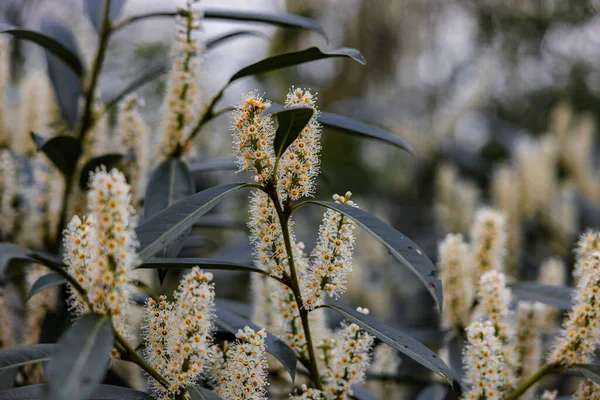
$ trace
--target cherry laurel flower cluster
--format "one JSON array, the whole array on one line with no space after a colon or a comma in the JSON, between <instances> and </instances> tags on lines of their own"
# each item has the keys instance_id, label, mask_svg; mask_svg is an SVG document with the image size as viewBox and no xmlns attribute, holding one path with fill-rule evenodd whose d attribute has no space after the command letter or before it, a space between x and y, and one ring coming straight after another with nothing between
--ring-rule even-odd
<instances>
[{"instance_id":1,"label":"cherry laurel flower cluster","mask_svg":"<svg viewBox=\"0 0 600 400\"><path fill-rule=\"evenodd\" d=\"M171 303L162 295L158 301L149 299L145 307L144 318L145 322L144 329L146 344L144 351L146 357L154 369L158 371L168 382L168 387L163 386L151 377L149 382L154 392L159 399L167 399L178 394L188 386L196 381L202 372L206 370L210 359L210 348L212 344L212 338L211 334L214 329L214 286L211 282L212 274L201 271L198 267L194 267L191 272L184 276L175 294L175 302Z\"/></svg>"},{"instance_id":2,"label":"cherry laurel flower cluster","mask_svg":"<svg viewBox=\"0 0 600 400\"><path fill-rule=\"evenodd\" d=\"M18 178L17 173L17 169L15 161L9 150L5 149L0 149L0 238L7 240L12 233L16 220L17 213L15 208L15 204L17 196Z\"/></svg>"},{"instance_id":3,"label":"cherry laurel flower cluster","mask_svg":"<svg viewBox=\"0 0 600 400\"><path fill-rule=\"evenodd\" d=\"M132 290L130 280L132 272L139 262L136 252L137 241L134 229L135 217L131 206L130 189L122 173L114 169L111 171L99 170L90 178L90 189L87 195L88 216L82 220L77 216L73 217L64 234L65 255L64 260L69 272L86 292L87 296L85 299L74 287L70 286L70 307L77 316L91 310L97 313L110 315L118 332L126 337L130 336L126 321L128 313L129 296Z\"/></svg>"},{"instance_id":4,"label":"cherry laurel flower cluster","mask_svg":"<svg viewBox=\"0 0 600 400\"><path fill-rule=\"evenodd\" d=\"M506 243L505 218L502 213L493 209L484 208L476 211L474 222L471 229L471 235L473 250L473 267L474 271L473 278L476 284L481 276L487 271L494 270L501 272L504 270L504 260L506 249Z\"/></svg>"}]
</instances>

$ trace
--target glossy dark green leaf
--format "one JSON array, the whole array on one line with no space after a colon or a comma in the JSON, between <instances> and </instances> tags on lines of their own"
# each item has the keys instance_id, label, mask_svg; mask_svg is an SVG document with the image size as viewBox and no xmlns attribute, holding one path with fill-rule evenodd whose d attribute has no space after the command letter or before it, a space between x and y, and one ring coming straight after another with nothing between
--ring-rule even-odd
<instances>
[{"instance_id":1,"label":"glossy dark green leaf","mask_svg":"<svg viewBox=\"0 0 600 400\"><path fill-rule=\"evenodd\" d=\"M19 370L18 368L10 368L0 372L0 396L3 391L11 388L14 386L16 378L18 374Z\"/></svg>"},{"instance_id":2,"label":"glossy dark green leaf","mask_svg":"<svg viewBox=\"0 0 600 400\"><path fill-rule=\"evenodd\" d=\"M192 400L224 400L220 397L213 391L198 385L192 385L194 386L189 386L187 390Z\"/></svg>"},{"instance_id":3,"label":"glossy dark green leaf","mask_svg":"<svg viewBox=\"0 0 600 400\"><path fill-rule=\"evenodd\" d=\"M462 357L465 341L463 338L453 335L448 342L447 346L448 350L448 359L452 374L455 380L460 387L464 390L466 388L463 382L463 376L464 372L463 368Z\"/></svg>"},{"instance_id":4,"label":"glossy dark green leaf","mask_svg":"<svg viewBox=\"0 0 600 400\"><path fill-rule=\"evenodd\" d=\"M161 64L146 71L140 74L141 75L110 99L105 101L106 109L110 109L119 103L126 96L140 88L146 84L151 82L163 75L169 71L169 66L165 64Z\"/></svg>"},{"instance_id":5,"label":"glossy dark green leaf","mask_svg":"<svg viewBox=\"0 0 600 400\"><path fill-rule=\"evenodd\" d=\"M324 126L339 129L347 133L379 140L398 147L406 151L410 154L414 156L415 154L414 150L410 144L398 136L392 133L377 127L343 116L327 112L321 112L317 118L318 121Z\"/></svg>"},{"instance_id":6,"label":"glossy dark green leaf","mask_svg":"<svg viewBox=\"0 0 600 400\"><path fill-rule=\"evenodd\" d=\"M284 68L318 60L332 58L349 58L361 64L367 64L361 53L357 50L352 48L340 48L332 51L324 52L316 47L312 47L305 50L283 54L275 56L269 57L242 69L232 76L229 82L230 83L247 76L258 74Z\"/></svg>"},{"instance_id":7,"label":"glossy dark green leaf","mask_svg":"<svg viewBox=\"0 0 600 400\"><path fill-rule=\"evenodd\" d=\"M252 36L266 39L270 38L261 31L251 30L236 30L238 31L233 31L217 37L213 38L207 40L205 45L207 50L210 50L216 47L233 39L245 36Z\"/></svg>"},{"instance_id":8,"label":"glossy dark green leaf","mask_svg":"<svg viewBox=\"0 0 600 400\"><path fill-rule=\"evenodd\" d=\"M79 111L79 99L83 92L82 81L78 78L83 74L78 74L65 62L63 58L59 58L52 50L46 49L45 53L49 76L57 98L61 114L69 126L71 130L74 130L78 119ZM79 54L75 38L69 29L61 23L55 20L43 20L41 24L41 31L46 35L52 37L61 43L75 55Z\"/></svg>"},{"instance_id":9,"label":"glossy dark green leaf","mask_svg":"<svg viewBox=\"0 0 600 400\"><path fill-rule=\"evenodd\" d=\"M310 108L291 108L275 114L278 121L278 128L277 128L274 140L274 147L276 158L280 158L286 150L297 138L314 115L314 109Z\"/></svg>"},{"instance_id":10,"label":"glossy dark green leaf","mask_svg":"<svg viewBox=\"0 0 600 400\"><path fill-rule=\"evenodd\" d=\"M54 400L73 400L86 399L93 393L104 377L108 368L110 353L113 347L113 334L109 317L96 314L85 314L59 339L57 351L47 363L46 374L47 378L46 391L49 397Z\"/></svg>"},{"instance_id":11,"label":"glossy dark green leaf","mask_svg":"<svg viewBox=\"0 0 600 400\"><path fill-rule=\"evenodd\" d=\"M320 205L337 211L351 218L352 219L378 241L384 245L397 260L415 274L423 283L435 301L439 312L443 303L442 282L435 277L436 267L417 244L389 225L383 222L371 214L358 208L333 202L313 201L308 201L305 203Z\"/></svg>"},{"instance_id":12,"label":"glossy dark green leaf","mask_svg":"<svg viewBox=\"0 0 600 400\"><path fill-rule=\"evenodd\" d=\"M0 276L4 275L11 260L29 261L29 262L42 264L52 268L61 268L62 264L60 258L52 254L41 251L37 251L26 249L12 243L0 242Z\"/></svg>"},{"instance_id":13,"label":"glossy dark green leaf","mask_svg":"<svg viewBox=\"0 0 600 400\"><path fill-rule=\"evenodd\" d=\"M379 321L372 317L363 314L353 309L349 308L332 305L325 305L321 306L336 310L351 322L355 323L366 331L390 346L411 358L420 364L449 381L453 379L449 368L435 353L425 346L411 337Z\"/></svg>"},{"instance_id":14,"label":"glossy dark green leaf","mask_svg":"<svg viewBox=\"0 0 600 400\"><path fill-rule=\"evenodd\" d=\"M443 400L448 392L448 387L442 386L443 385L433 383L427 386L422 390L419 393L416 400Z\"/></svg>"},{"instance_id":15,"label":"glossy dark green leaf","mask_svg":"<svg viewBox=\"0 0 600 400\"><path fill-rule=\"evenodd\" d=\"M101 27L103 22L104 11L106 4L106 0L84 0L85 6L86 11L89 18L97 32L101 31ZM109 20L113 21L117 19L121 13L124 6L127 0L111 0L111 7L109 11Z\"/></svg>"},{"instance_id":16,"label":"glossy dark green leaf","mask_svg":"<svg viewBox=\"0 0 600 400\"><path fill-rule=\"evenodd\" d=\"M245 222L228 216L220 215L216 215L205 215L194 224L194 228L207 228L230 229L234 229L247 230L247 226Z\"/></svg>"},{"instance_id":17,"label":"glossy dark green leaf","mask_svg":"<svg viewBox=\"0 0 600 400\"><path fill-rule=\"evenodd\" d=\"M66 178L71 177L75 169L77 161L81 151L79 140L72 136L58 136L50 138L44 138L31 131L31 136L35 143L38 151L43 151Z\"/></svg>"},{"instance_id":18,"label":"glossy dark green leaf","mask_svg":"<svg viewBox=\"0 0 600 400\"><path fill-rule=\"evenodd\" d=\"M147 393L123 387L108 385L97 385L92 393L87 395L86 400L153 400L152 396ZM5 400L48 400L47 394L44 389L44 385L40 384L36 384L13 389L0 391L0 399Z\"/></svg>"},{"instance_id":19,"label":"glossy dark green leaf","mask_svg":"<svg viewBox=\"0 0 600 400\"><path fill-rule=\"evenodd\" d=\"M57 273L53 272L45 275L39 278L32 286L30 291L28 295L28 299L30 299L35 295L40 292L46 289L66 284L67 282L65 278L61 275Z\"/></svg>"},{"instance_id":20,"label":"glossy dark green leaf","mask_svg":"<svg viewBox=\"0 0 600 400\"><path fill-rule=\"evenodd\" d=\"M17 346L0 351L0 389L6 389L12 387L18 369L22 366L35 363L48 361L50 357L56 350L58 346L55 344L33 344L31 345Z\"/></svg>"},{"instance_id":21,"label":"glossy dark green leaf","mask_svg":"<svg viewBox=\"0 0 600 400\"><path fill-rule=\"evenodd\" d=\"M78 78L83 76L84 72L83 65L78 55L68 48L65 45L51 37L39 32L27 29L19 28L6 23L0 22L0 33L10 34L16 38L33 42L51 52L73 70Z\"/></svg>"},{"instance_id":22,"label":"glossy dark green leaf","mask_svg":"<svg viewBox=\"0 0 600 400\"><path fill-rule=\"evenodd\" d=\"M369 392L365 386L361 385L352 385L352 389L353 393L352 398L356 399L357 400L379 400L379 397L375 396L373 393Z\"/></svg>"},{"instance_id":23,"label":"glossy dark green leaf","mask_svg":"<svg viewBox=\"0 0 600 400\"><path fill-rule=\"evenodd\" d=\"M217 318L216 324L223 329L234 334L248 326L257 332L262 329L237 313L233 309L228 307L226 301L217 302L216 310ZM265 340L266 351L271 354L280 361L290 375L293 381L295 380L297 364L296 354L286 343L267 331L267 336Z\"/></svg>"},{"instance_id":24,"label":"glossy dark green leaf","mask_svg":"<svg viewBox=\"0 0 600 400\"><path fill-rule=\"evenodd\" d=\"M146 220L157 214L157 213L190 196L195 193L195 186L189 170L186 163L177 158L169 158L159 165L154 171L148 183L144 203L144 216ZM174 240L158 252L156 256L162 258L169 258L176 257L182 249L186 239L191 231L191 226ZM158 269L159 279L162 284L167 273L168 269Z\"/></svg>"},{"instance_id":25,"label":"glossy dark green leaf","mask_svg":"<svg viewBox=\"0 0 600 400\"><path fill-rule=\"evenodd\" d=\"M292 14L245 11L223 9L205 8L203 17L206 19L223 19L233 21L249 22L264 23L287 28L297 28L309 30L317 33L326 38L323 28L314 20L304 17ZM164 17L171 18L179 14L175 11L164 11L160 12L152 12L131 17L117 23L117 30L132 23L152 18L160 18Z\"/></svg>"},{"instance_id":26,"label":"glossy dark green leaf","mask_svg":"<svg viewBox=\"0 0 600 400\"><path fill-rule=\"evenodd\" d=\"M182 200L152 216L139 225L136 231L140 245L139 257L144 261L148 259L157 253L182 234L190 229L202 216L208 212L220 201L226 196L248 185L244 183L235 183L213 187L197 193Z\"/></svg>"},{"instance_id":27,"label":"glossy dark green leaf","mask_svg":"<svg viewBox=\"0 0 600 400\"><path fill-rule=\"evenodd\" d=\"M83 167L81 171L79 182L80 188L87 190L89 184L90 176L98 167L105 166L107 171L109 171L113 168L117 166L126 156L122 154L112 153L114 154L108 154L93 158L86 163Z\"/></svg>"},{"instance_id":28,"label":"glossy dark green leaf","mask_svg":"<svg viewBox=\"0 0 600 400\"><path fill-rule=\"evenodd\" d=\"M572 300L577 291L574 288L560 285L550 285L537 282L517 282L509 284L509 287L513 293L519 300L526 301L534 301L555 307L561 310L570 310L573 304Z\"/></svg>"},{"instance_id":29,"label":"glossy dark green leaf","mask_svg":"<svg viewBox=\"0 0 600 400\"><path fill-rule=\"evenodd\" d=\"M165 269L187 269L198 265L201 269L212 270L235 271L242 272L259 273L265 275L269 275L268 272L252 266L225 261L202 258L151 258L140 265L139 268L148 269L164 268Z\"/></svg>"},{"instance_id":30,"label":"glossy dark green leaf","mask_svg":"<svg viewBox=\"0 0 600 400\"><path fill-rule=\"evenodd\" d=\"M193 174L204 172L207 172L219 170L235 170L238 168L235 160L231 158L222 158L218 159L215 159L203 161L191 162L189 166L190 172Z\"/></svg>"},{"instance_id":31,"label":"glossy dark green leaf","mask_svg":"<svg viewBox=\"0 0 600 400\"><path fill-rule=\"evenodd\" d=\"M577 364L572 367L576 369L580 372L587 378L591 380L600 385L600 364Z\"/></svg>"}]
</instances>

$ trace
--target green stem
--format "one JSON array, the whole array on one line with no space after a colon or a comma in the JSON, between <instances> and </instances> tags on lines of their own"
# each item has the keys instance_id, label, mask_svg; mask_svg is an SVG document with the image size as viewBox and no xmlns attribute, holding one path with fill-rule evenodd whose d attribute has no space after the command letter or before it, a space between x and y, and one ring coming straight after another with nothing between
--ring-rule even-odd
<instances>
[{"instance_id":1,"label":"green stem","mask_svg":"<svg viewBox=\"0 0 600 400\"><path fill-rule=\"evenodd\" d=\"M544 364L537 372L527 379L522 382L518 387L505 398L505 400L514 400L518 398L523 394L530 388L539 381L545 376L560 369L559 365L555 363L549 364Z\"/></svg>"}]
</instances>

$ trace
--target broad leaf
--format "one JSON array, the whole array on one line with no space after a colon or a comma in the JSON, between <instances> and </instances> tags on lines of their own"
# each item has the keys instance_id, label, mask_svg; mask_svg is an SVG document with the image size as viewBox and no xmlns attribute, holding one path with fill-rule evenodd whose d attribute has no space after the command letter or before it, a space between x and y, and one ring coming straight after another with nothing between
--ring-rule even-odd
<instances>
[{"instance_id":1,"label":"broad leaf","mask_svg":"<svg viewBox=\"0 0 600 400\"><path fill-rule=\"evenodd\" d=\"M257 273L270 276L268 272L252 266L225 261L201 258L153 258L145 261L139 268L150 269L160 268L169 269L188 269L198 265L201 269L246 272Z\"/></svg>"},{"instance_id":2,"label":"broad leaf","mask_svg":"<svg viewBox=\"0 0 600 400\"><path fill-rule=\"evenodd\" d=\"M15 383L16 378L18 374L19 370L18 368L14 368L10 369L7 369L3 371L0 371L0 397L2 392L6 389L8 389L12 388Z\"/></svg>"},{"instance_id":3,"label":"broad leaf","mask_svg":"<svg viewBox=\"0 0 600 400\"><path fill-rule=\"evenodd\" d=\"M419 392L418 396L417 396L416 400L441 400L445 399L445 397L448 391L448 387L438 384L432 383Z\"/></svg>"},{"instance_id":4,"label":"broad leaf","mask_svg":"<svg viewBox=\"0 0 600 400\"><path fill-rule=\"evenodd\" d=\"M0 276L4 275L11 260L29 261L29 262L42 264L51 268L59 268L62 266L60 258L52 254L43 252L26 249L12 243L0 242Z\"/></svg>"},{"instance_id":5,"label":"broad leaf","mask_svg":"<svg viewBox=\"0 0 600 400\"><path fill-rule=\"evenodd\" d=\"M439 312L443 303L442 282L435 277L436 269L434 265L420 248L415 243L398 231L369 213L360 209L350 206L333 202L315 201L311 200L301 204L315 204L335 210L351 218L377 240L389 249L391 254L403 265L413 272L424 284L426 288L436 302Z\"/></svg>"},{"instance_id":6,"label":"broad leaf","mask_svg":"<svg viewBox=\"0 0 600 400\"><path fill-rule=\"evenodd\" d=\"M67 282L65 278L61 275L55 272L52 272L41 277L33 284L30 291L28 295L28 299L31 299L35 295L40 292L46 289L66 284Z\"/></svg>"},{"instance_id":7,"label":"broad leaf","mask_svg":"<svg viewBox=\"0 0 600 400\"><path fill-rule=\"evenodd\" d=\"M283 341L267 331L265 342L267 352L271 354L280 361L290 375L293 381L295 380L297 361L295 352ZM241 316L225 305L225 301L221 302L217 301L217 305L216 309L217 319L216 324L220 327L234 334L248 326L256 331L263 329Z\"/></svg>"},{"instance_id":8,"label":"broad leaf","mask_svg":"<svg viewBox=\"0 0 600 400\"><path fill-rule=\"evenodd\" d=\"M102 26L104 14L106 4L106 0L85 0L85 6L87 14L97 32L100 32ZM111 6L109 12L109 21L113 21L117 19L121 13L122 9L126 2L126 0L111 0Z\"/></svg>"},{"instance_id":9,"label":"broad leaf","mask_svg":"<svg viewBox=\"0 0 600 400\"><path fill-rule=\"evenodd\" d=\"M236 31L232 31L220 36L214 38L208 39L205 45L207 50L212 49L232 39L237 38L243 36L251 36L260 37L265 39L269 38L263 32L254 30L238 30Z\"/></svg>"},{"instance_id":10,"label":"broad leaf","mask_svg":"<svg viewBox=\"0 0 600 400\"><path fill-rule=\"evenodd\" d=\"M110 385L97 385L93 391L84 398L87 400L154 400L150 394L132 389ZM49 400L43 384L36 384L13 389L0 391L0 399L7 400Z\"/></svg>"},{"instance_id":11,"label":"broad leaf","mask_svg":"<svg viewBox=\"0 0 600 400\"><path fill-rule=\"evenodd\" d=\"M32 139L34 140L38 151L41 151L45 153L53 163L62 173L68 180L71 177L76 167L76 164L81 151L80 143L78 139L72 136L58 136L50 138L45 138L33 132L31 132Z\"/></svg>"},{"instance_id":12,"label":"broad leaf","mask_svg":"<svg viewBox=\"0 0 600 400\"><path fill-rule=\"evenodd\" d=\"M379 397L376 396L370 392L362 385L352 385L352 389L353 393L352 398L356 399L357 400L379 400Z\"/></svg>"},{"instance_id":13,"label":"broad leaf","mask_svg":"<svg viewBox=\"0 0 600 400\"><path fill-rule=\"evenodd\" d=\"M47 361L56 350L58 346L55 344L33 344L31 345L19 346L6 349L0 351L0 389L6 389L12 387L19 367L30 364Z\"/></svg>"},{"instance_id":14,"label":"broad leaf","mask_svg":"<svg viewBox=\"0 0 600 400\"><path fill-rule=\"evenodd\" d=\"M213 214L211 215L205 215L194 224L194 228L209 228L232 229L237 229L246 230L247 226L245 222L227 216L221 215L217 215Z\"/></svg>"},{"instance_id":15,"label":"broad leaf","mask_svg":"<svg viewBox=\"0 0 600 400\"><path fill-rule=\"evenodd\" d=\"M203 161L191 162L189 166L190 172L193 174L218 170L235 170L238 168L235 160L231 158L222 158L218 159L215 159Z\"/></svg>"},{"instance_id":16,"label":"broad leaf","mask_svg":"<svg viewBox=\"0 0 600 400\"><path fill-rule=\"evenodd\" d=\"M91 173L95 172L97 168L101 166L105 166L108 171L117 166L126 156L122 154L112 153L114 154L108 154L93 158L86 163L83 167L81 171L79 182L80 188L86 190L88 189L89 181Z\"/></svg>"},{"instance_id":17,"label":"broad leaf","mask_svg":"<svg viewBox=\"0 0 600 400\"><path fill-rule=\"evenodd\" d=\"M587 378L591 380L600 385L600 364L577 364L573 366L573 367L583 374Z\"/></svg>"},{"instance_id":18,"label":"broad leaf","mask_svg":"<svg viewBox=\"0 0 600 400\"><path fill-rule=\"evenodd\" d=\"M27 29L19 28L6 23L0 22L0 33L8 33L16 38L33 42L54 54L58 58L64 62L69 67L74 71L78 79L84 75L84 68L82 63L77 54L63 44L49 36L43 34L43 33Z\"/></svg>"},{"instance_id":19,"label":"broad leaf","mask_svg":"<svg viewBox=\"0 0 600 400\"><path fill-rule=\"evenodd\" d=\"M78 119L79 99L83 92L82 82L79 78L82 74L78 74L51 50L46 49L45 53L49 76L55 92L63 118L68 124L71 130L74 130ZM54 20L44 20L41 24L41 31L45 34L54 38L60 42L74 54L78 54L76 41L70 30L59 22Z\"/></svg>"},{"instance_id":20,"label":"broad leaf","mask_svg":"<svg viewBox=\"0 0 600 400\"><path fill-rule=\"evenodd\" d=\"M342 130L342 131L360 136L376 139L398 147L406 151L414 157L415 153L411 145L397 135L377 127L343 116L327 112L321 112L317 118L318 122L325 126Z\"/></svg>"},{"instance_id":21,"label":"broad leaf","mask_svg":"<svg viewBox=\"0 0 600 400\"><path fill-rule=\"evenodd\" d=\"M242 69L232 76L228 83L233 82L244 77L297 65L318 60L332 58L349 58L361 64L367 64L361 53L357 50L352 48L340 48L332 51L324 52L316 47L312 47L305 50L278 55L267 58L246 67Z\"/></svg>"},{"instance_id":22,"label":"broad leaf","mask_svg":"<svg viewBox=\"0 0 600 400\"><path fill-rule=\"evenodd\" d=\"M161 64L141 74L139 78L136 79L128 85L117 94L109 100L106 100L105 104L106 109L110 109L119 103L126 96L131 93L140 88L146 84L151 82L161 76L165 74L169 69L168 65Z\"/></svg>"},{"instance_id":23,"label":"broad leaf","mask_svg":"<svg viewBox=\"0 0 600 400\"><path fill-rule=\"evenodd\" d=\"M47 379L46 391L50 398L57 400L72 400L87 399L101 381L106 373L110 358L110 353L113 347L113 335L109 317L95 314L86 314L60 338L57 351L49 361L46 370Z\"/></svg>"},{"instance_id":24,"label":"broad leaf","mask_svg":"<svg viewBox=\"0 0 600 400\"><path fill-rule=\"evenodd\" d=\"M508 285L516 297L523 301L534 301L546 304L557 308L561 310L570 310L573 304L572 300L576 292L575 288L558 285L552 285L535 282L517 282Z\"/></svg>"},{"instance_id":25,"label":"broad leaf","mask_svg":"<svg viewBox=\"0 0 600 400\"><path fill-rule=\"evenodd\" d=\"M447 346L448 350L448 359L452 374L454 379L458 384L461 388L465 389L463 381L463 376L464 372L463 369L462 356L464 348L465 341L463 338L453 335L448 342Z\"/></svg>"},{"instance_id":26,"label":"broad leaf","mask_svg":"<svg viewBox=\"0 0 600 400\"><path fill-rule=\"evenodd\" d=\"M198 385L188 386L187 390L192 400L224 400L220 397L213 391Z\"/></svg>"},{"instance_id":27,"label":"broad leaf","mask_svg":"<svg viewBox=\"0 0 600 400\"><path fill-rule=\"evenodd\" d=\"M292 108L280 112L276 114L278 122L278 126L274 140L274 147L276 158L279 159L284 154L286 150L297 138L314 115L314 110L311 108Z\"/></svg>"},{"instance_id":28,"label":"broad leaf","mask_svg":"<svg viewBox=\"0 0 600 400\"><path fill-rule=\"evenodd\" d=\"M213 187L197 193L159 212L143 222L136 230L140 246L140 250L139 255L141 260L145 261L154 255L193 226L202 216L208 212L220 201L226 196L237 190L247 186L245 183L235 183Z\"/></svg>"},{"instance_id":29,"label":"broad leaf","mask_svg":"<svg viewBox=\"0 0 600 400\"><path fill-rule=\"evenodd\" d=\"M195 193L195 186L188 168L184 162L177 158L169 158L162 163L156 168L151 177L147 186L144 204L144 216L146 220L159 212L188 197ZM182 249L186 239L191 231L191 227L157 253L157 257L166 258L176 257ZM167 269L158 269L160 283L162 283L167 273Z\"/></svg>"},{"instance_id":30,"label":"broad leaf","mask_svg":"<svg viewBox=\"0 0 600 400\"><path fill-rule=\"evenodd\" d=\"M350 321L358 325L366 331L390 346L406 355L425 367L449 381L453 380L450 370L438 355L422 344L411 337L379 321L374 318L349 308L326 304L320 307L325 307L333 309L337 311Z\"/></svg>"}]
</instances>

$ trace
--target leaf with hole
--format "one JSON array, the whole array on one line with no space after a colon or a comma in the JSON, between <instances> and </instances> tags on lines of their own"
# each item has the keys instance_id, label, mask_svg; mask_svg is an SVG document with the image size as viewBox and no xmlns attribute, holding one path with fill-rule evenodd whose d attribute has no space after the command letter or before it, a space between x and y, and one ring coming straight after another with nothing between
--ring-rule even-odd
<instances>
[{"instance_id":1,"label":"leaf with hole","mask_svg":"<svg viewBox=\"0 0 600 400\"><path fill-rule=\"evenodd\" d=\"M76 164L81 152L80 143L78 139L72 136L57 136L50 138L43 137L31 131L31 136L35 143L38 151L44 152L53 163L67 179L71 177L76 167Z\"/></svg>"},{"instance_id":2,"label":"leaf with hole","mask_svg":"<svg viewBox=\"0 0 600 400\"><path fill-rule=\"evenodd\" d=\"M278 121L278 127L275 134L274 145L275 154L278 159L283 155L288 147L295 141L314 115L314 108L294 108L285 110L275 114Z\"/></svg>"},{"instance_id":3,"label":"leaf with hole","mask_svg":"<svg viewBox=\"0 0 600 400\"><path fill-rule=\"evenodd\" d=\"M113 334L109 317L96 314L85 314L59 339L57 350L47 364L46 373L46 392L49 397L56 400L72 400L87 399L94 391L105 376L109 363L111 351L113 347Z\"/></svg>"},{"instance_id":4,"label":"leaf with hole","mask_svg":"<svg viewBox=\"0 0 600 400\"><path fill-rule=\"evenodd\" d=\"M139 258L144 261L147 260L191 228L202 216L208 212L220 201L228 195L248 185L244 183L234 183L213 187L197 193L184 199L161 211L149 218L139 225L136 231L140 245Z\"/></svg>"},{"instance_id":5,"label":"leaf with hole","mask_svg":"<svg viewBox=\"0 0 600 400\"><path fill-rule=\"evenodd\" d=\"M38 293L46 289L66 284L67 282L65 278L61 275L55 272L52 272L41 277L33 284L30 290L28 295L28 299L30 299Z\"/></svg>"},{"instance_id":6,"label":"leaf with hole","mask_svg":"<svg viewBox=\"0 0 600 400\"><path fill-rule=\"evenodd\" d=\"M286 369L293 381L295 380L297 363L296 354L285 342L268 332L265 341L266 351L279 360ZM248 326L257 332L263 328L254 324L250 321L238 314L226 305L226 301L221 302L217 299L216 312L217 318L216 325L234 334Z\"/></svg>"},{"instance_id":7,"label":"leaf with hole","mask_svg":"<svg viewBox=\"0 0 600 400\"><path fill-rule=\"evenodd\" d=\"M450 370L438 355L422 344L411 337L379 321L372 317L363 314L353 309L349 308L326 304L320 307L326 307L337 311L350 321L356 324L362 328L367 332L378 338L385 343L404 354L448 381L452 381L452 376Z\"/></svg>"},{"instance_id":8,"label":"leaf with hole","mask_svg":"<svg viewBox=\"0 0 600 400\"><path fill-rule=\"evenodd\" d=\"M192 385L194 386L189 386L187 390L192 400L224 400L220 397L213 391L198 385Z\"/></svg>"},{"instance_id":9,"label":"leaf with hole","mask_svg":"<svg viewBox=\"0 0 600 400\"><path fill-rule=\"evenodd\" d=\"M150 394L136 390L112 385L99 385L84 399L89 400L154 400ZM0 391L0 399L7 400L49 400L43 384L36 384L21 387L14 389Z\"/></svg>"},{"instance_id":10,"label":"leaf with hole","mask_svg":"<svg viewBox=\"0 0 600 400\"><path fill-rule=\"evenodd\" d=\"M230 78L229 83L233 82L244 77L298 65L305 63L324 59L335 58L349 58L361 64L367 64L361 53L357 50L352 48L341 48L323 53L318 47L312 47L301 51L287 53L269 57L258 62L250 65L240 70Z\"/></svg>"},{"instance_id":11,"label":"leaf with hole","mask_svg":"<svg viewBox=\"0 0 600 400\"><path fill-rule=\"evenodd\" d=\"M71 130L74 130L78 119L79 103L79 99L83 92L83 86L78 74L65 63L63 59L58 57L53 51L46 49L45 53L48 72L64 121L68 124ZM71 31L61 23L55 20L46 19L41 22L41 31L45 34L55 39L61 43L75 55L79 54L75 38Z\"/></svg>"},{"instance_id":12,"label":"leaf with hole","mask_svg":"<svg viewBox=\"0 0 600 400\"><path fill-rule=\"evenodd\" d=\"M561 310L570 310L573 304L572 300L577 291L574 288L560 285L552 285L535 282L516 282L508 285L515 296L522 301L534 301L555 307Z\"/></svg>"},{"instance_id":13,"label":"leaf with hole","mask_svg":"<svg viewBox=\"0 0 600 400\"><path fill-rule=\"evenodd\" d=\"M369 213L358 208L333 202L315 201L311 200L300 204L315 204L335 210L349 217L378 241L388 248L392 256L416 275L423 283L435 301L439 312L443 303L442 282L435 277L436 268L429 258L425 255L424 251L420 249L418 245L398 231Z\"/></svg>"},{"instance_id":14,"label":"leaf with hole","mask_svg":"<svg viewBox=\"0 0 600 400\"><path fill-rule=\"evenodd\" d=\"M106 0L85 0L85 8L88 16L93 25L97 32L100 32L102 25L104 16L104 12L106 5ZM115 20L119 17L126 2L126 0L111 0L111 6L109 12L109 23Z\"/></svg>"},{"instance_id":15,"label":"leaf with hole","mask_svg":"<svg viewBox=\"0 0 600 400\"><path fill-rule=\"evenodd\" d=\"M80 188L84 190L88 189L91 174L95 172L98 168L102 166L106 167L106 170L109 171L113 168L118 167L121 162L126 156L122 154L112 153L93 158L85 163L81 171L79 182Z\"/></svg>"}]
</instances>

